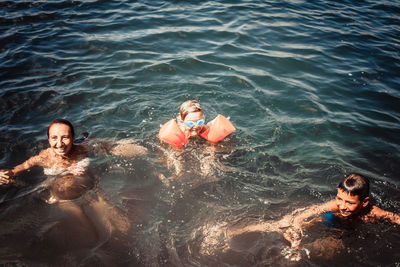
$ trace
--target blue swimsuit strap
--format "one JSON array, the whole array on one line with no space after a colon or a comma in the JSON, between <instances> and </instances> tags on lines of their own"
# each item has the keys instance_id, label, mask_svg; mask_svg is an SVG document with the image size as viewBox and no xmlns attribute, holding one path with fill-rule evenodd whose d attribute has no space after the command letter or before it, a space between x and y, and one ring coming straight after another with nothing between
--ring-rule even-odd
<instances>
[{"instance_id":1,"label":"blue swimsuit strap","mask_svg":"<svg viewBox=\"0 0 400 267\"><path fill-rule=\"evenodd\" d=\"M334 225L335 217L337 217L333 214L335 213L330 212L326 212L322 214L322 222L325 226L329 227L333 227Z\"/></svg>"}]
</instances>

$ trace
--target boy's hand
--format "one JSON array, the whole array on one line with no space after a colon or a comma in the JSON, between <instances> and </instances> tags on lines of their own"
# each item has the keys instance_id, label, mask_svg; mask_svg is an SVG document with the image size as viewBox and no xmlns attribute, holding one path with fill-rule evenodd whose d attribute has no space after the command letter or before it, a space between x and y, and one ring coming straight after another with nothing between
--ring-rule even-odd
<instances>
[{"instance_id":1,"label":"boy's hand","mask_svg":"<svg viewBox=\"0 0 400 267\"><path fill-rule=\"evenodd\" d=\"M291 243L291 248L293 248L298 249L300 245L301 241L302 231L300 228L294 227L289 227L283 234L284 238L287 240Z\"/></svg>"},{"instance_id":2,"label":"boy's hand","mask_svg":"<svg viewBox=\"0 0 400 267\"><path fill-rule=\"evenodd\" d=\"M293 220L292 224L293 228L298 229L301 231L302 231L301 228L302 230L305 224L306 224L304 220L298 216L297 218L296 216Z\"/></svg>"},{"instance_id":3,"label":"boy's hand","mask_svg":"<svg viewBox=\"0 0 400 267\"><path fill-rule=\"evenodd\" d=\"M16 182L14 181L16 180L11 179L11 176L13 176L13 172L9 170L0 170L0 185L12 183Z\"/></svg>"}]
</instances>

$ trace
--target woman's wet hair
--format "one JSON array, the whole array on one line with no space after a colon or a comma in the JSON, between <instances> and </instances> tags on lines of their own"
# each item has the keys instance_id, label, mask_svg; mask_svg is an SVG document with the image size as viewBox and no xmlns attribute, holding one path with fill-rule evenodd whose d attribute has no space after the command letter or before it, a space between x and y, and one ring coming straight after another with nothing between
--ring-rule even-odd
<instances>
[{"instance_id":1,"label":"woman's wet hair","mask_svg":"<svg viewBox=\"0 0 400 267\"><path fill-rule=\"evenodd\" d=\"M74 138L75 134L74 128L71 122L65 119L58 118L58 119L53 120L51 124L48 126L47 131L47 135L49 139L49 131L52 125L57 124L63 124L69 126L71 133L71 134Z\"/></svg>"},{"instance_id":2,"label":"woman's wet hair","mask_svg":"<svg viewBox=\"0 0 400 267\"><path fill-rule=\"evenodd\" d=\"M369 179L359 174L353 173L344 178L337 187L339 188L353 196L359 196L359 199L362 200L369 196Z\"/></svg>"},{"instance_id":3,"label":"woman's wet hair","mask_svg":"<svg viewBox=\"0 0 400 267\"><path fill-rule=\"evenodd\" d=\"M180 115L182 120L184 120L186 116L190 113L197 112L201 112L203 111L199 102L195 100L188 100L181 104L180 109Z\"/></svg>"}]
</instances>

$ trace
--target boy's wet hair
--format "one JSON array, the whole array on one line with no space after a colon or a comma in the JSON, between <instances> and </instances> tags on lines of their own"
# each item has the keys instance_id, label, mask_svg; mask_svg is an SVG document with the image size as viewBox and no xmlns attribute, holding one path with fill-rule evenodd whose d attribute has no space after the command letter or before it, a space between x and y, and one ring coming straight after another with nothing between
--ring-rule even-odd
<instances>
[{"instance_id":1,"label":"boy's wet hair","mask_svg":"<svg viewBox=\"0 0 400 267\"><path fill-rule=\"evenodd\" d=\"M74 128L71 122L65 119L58 118L58 119L53 120L51 124L48 126L47 131L47 135L49 139L49 131L52 125L57 124L64 124L68 126L69 126L71 133L72 137L76 136L75 135Z\"/></svg>"},{"instance_id":2,"label":"boy's wet hair","mask_svg":"<svg viewBox=\"0 0 400 267\"><path fill-rule=\"evenodd\" d=\"M362 200L369 196L369 179L359 174L353 173L344 178L337 187L339 188L353 196L359 196L359 199Z\"/></svg>"},{"instance_id":3,"label":"boy's wet hair","mask_svg":"<svg viewBox=\"0 0 400 267\"><path fill-rule=\"evenodd\" d=\"M197 112L202 112L202 110L201 106L199 102L195 100L188 100L181 104L180 109L180 115L182 120L184 120L186 116L190 113Z\"/></svg>"}]
</instances>

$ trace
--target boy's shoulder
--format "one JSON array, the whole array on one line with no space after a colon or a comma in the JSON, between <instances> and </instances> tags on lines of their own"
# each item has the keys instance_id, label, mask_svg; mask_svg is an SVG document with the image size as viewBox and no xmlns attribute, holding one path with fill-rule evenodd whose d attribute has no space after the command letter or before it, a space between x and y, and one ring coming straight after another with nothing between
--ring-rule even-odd
<instances>
[{"instance_id":1,"label":"boy's shoulder","mask_svg":"<svg viewBox=\"0 0 400 267\"><path fill-rule=\"evenodd\" d=\"M322 210L322 212L334 212L338 211L338 207L335 200L331 200L329 201L324 203L320 206Z\"/></svg>"},{"instance_id":2,"label":"boy's shoulder","mask_svg":"<svg viewBox=\"0 0 400 267\"><path fill-rule=\"evenodd\" d=\"M371 207L370 214L376 217L380 217L385 216L387 212L384 210L374 205Z\"/></svg>"},{"instance_id":3,"label":"boy's shoulder","mask_svg":"<svg viewBox=\"0 0 400 267\"><path fill-rule=\"evenodd\" d=\"M376 222L380 220L388 220L392 219L390 218L393 213L389 212L378 207L374 205L370 206L368 211L365 215L364 217L364 221L371 222Z\"/></svg>"}]
</instances>

